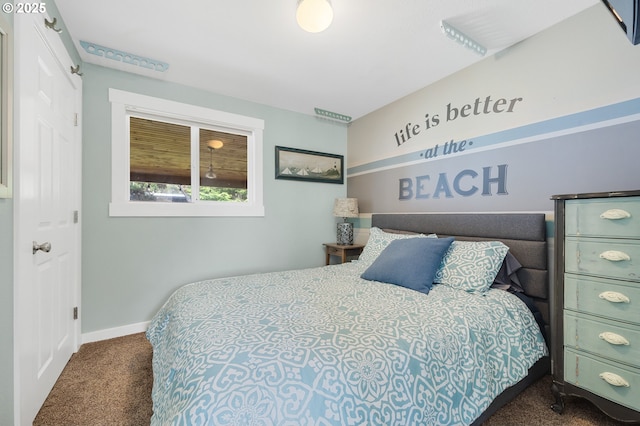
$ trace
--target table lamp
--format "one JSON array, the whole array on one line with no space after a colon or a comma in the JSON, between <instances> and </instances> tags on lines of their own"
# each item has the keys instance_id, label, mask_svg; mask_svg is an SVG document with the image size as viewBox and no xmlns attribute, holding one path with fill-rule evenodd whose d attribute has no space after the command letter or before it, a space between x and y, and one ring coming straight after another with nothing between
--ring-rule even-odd
<instances>
[{"instance_id":1,"label":"table lamp","mask_svg":"<svg viewBox=\"0 0 640 426\"><path fill-rule=\"evenodd\" d=\"M334 203L333 214L336 217L342 217L345 221L337 223L337 244L342 245L353 245L353 224L346 221L347 218L352 217L358 217L359 213L357 199L355 198L336 198Z\"/></svg>"}]
</instances>

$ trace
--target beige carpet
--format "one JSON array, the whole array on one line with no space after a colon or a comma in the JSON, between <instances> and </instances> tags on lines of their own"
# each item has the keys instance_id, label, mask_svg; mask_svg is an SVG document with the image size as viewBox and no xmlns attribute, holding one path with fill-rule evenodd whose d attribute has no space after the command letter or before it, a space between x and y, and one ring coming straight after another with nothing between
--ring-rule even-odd
<instances>
[{"instance_id":1,"label":"beige carpet","mask_svg":"<svg viewBox=\"0 0 640 426\"><path fill-rule=\"evenodd\" d=\"M79 351L73 355L35 419L33 425L88 426L137 426L148 425L152 414L151 389L153 380L151 363L152 349L143 333L82 345Z\"/></svg>"},{"instance_id":2,"label":"beige carpet","mask_svg":"<svg viewBox=\"0 0 640 426\"><path fill-rule=\"evenodd\" d=\"M83 345L72 357L34 421L34 425L77 426L142 426L148 424L152 413L151 393L152 381L152 350L143 333ZM546 426L615 426L623 424L607 418L586 400L568 397L564 414L560 415L550 409L553 399L550 389L551 379L548 375L530 387L513 401L495 414L486 422L486 426L515 426L519 425Z\"/></svg>"}]
</instances>

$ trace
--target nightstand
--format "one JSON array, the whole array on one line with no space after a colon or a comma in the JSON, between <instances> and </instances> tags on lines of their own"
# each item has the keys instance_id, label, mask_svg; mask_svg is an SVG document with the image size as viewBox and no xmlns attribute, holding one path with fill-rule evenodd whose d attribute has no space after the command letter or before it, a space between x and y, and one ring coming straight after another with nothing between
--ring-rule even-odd
<instances>
[{"instance_id":1,"label":"nightstand","mask_svg":"<svg viewBox=\"0 0 640 426\"><path fill-rule=\"evenodd\" d=\"M356 257L360 255L363 251L364 245L359 244L345 245L341 245L334 243L324 243L326 256L326 265L330 265L331 255L340 257L340 263L345 263L349 257Z\"/></svg>"}]
</instances>

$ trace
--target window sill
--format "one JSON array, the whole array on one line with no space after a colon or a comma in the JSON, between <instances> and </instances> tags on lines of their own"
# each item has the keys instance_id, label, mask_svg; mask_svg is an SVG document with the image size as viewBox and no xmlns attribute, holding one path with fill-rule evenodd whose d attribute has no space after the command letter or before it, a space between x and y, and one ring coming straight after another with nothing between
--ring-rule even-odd
<instances>
[{"instance_id":1,"label":"window sill","mask_svg":"<svg viewBox=\"0 0 640 426\"><path fill-rule=\"evenodd\" d=\"M260 205L253 205L245 203L211 202L207 204L177 203L137 202L126 202L120 203L112 202L109 206L109 217L232 217L264 217L264 206Z\"/></svg>"}]
</instances>

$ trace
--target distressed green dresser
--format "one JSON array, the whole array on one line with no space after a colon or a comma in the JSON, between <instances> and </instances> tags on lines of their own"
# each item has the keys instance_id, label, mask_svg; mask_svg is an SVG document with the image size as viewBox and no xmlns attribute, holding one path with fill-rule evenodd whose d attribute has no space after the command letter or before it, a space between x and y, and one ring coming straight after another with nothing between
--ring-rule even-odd
<instances>
[{"instance_id":1,"label":"distressed green dresser","mask_svg":"<svg viewBox=\"0 0 640 426\"><path fill-rule=\"evenodd\" d=\"M552 388L556 401L551 407L559 413L563 412L566 395L585 397L611 417L624 422L640 422L640 190L602 193L559 195L551 197L555 202L555 229L554 238L555 278L552 301L552 333L551 346L553 383Z\"/></svg>"}]
</instances>

